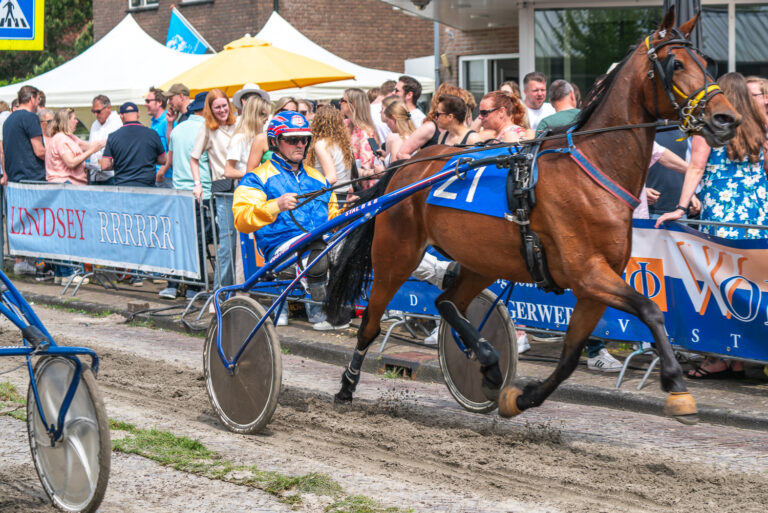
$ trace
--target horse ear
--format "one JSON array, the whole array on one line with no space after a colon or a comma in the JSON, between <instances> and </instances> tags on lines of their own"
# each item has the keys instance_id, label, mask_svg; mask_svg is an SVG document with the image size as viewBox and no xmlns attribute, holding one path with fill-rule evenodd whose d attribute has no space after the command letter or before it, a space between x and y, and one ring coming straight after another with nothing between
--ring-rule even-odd
<instances>
[{"instance_id":1,"label":"horse ear","mask_svg":"<svg viewBox=\"0 0 768 513\"><path fill-rule=\"evenodd\" d=\"M701 11L699 10L694 17L689 20L680 26L679 29L686 39L689 39L691 34L697 23L701 15Z\"/></svg>"},{"instance_id":2,"label":"horse ear","mask_svg":"<svg viewBox=\"0 0 768 513\"><path fill-rule=\"evenodd\" d=\"M674 28L675 18L675 9L673 4L666 13L659 27L658 32L667 32ZM659 35L660 38L664 36Z\"/></svg>"}]
</instances>

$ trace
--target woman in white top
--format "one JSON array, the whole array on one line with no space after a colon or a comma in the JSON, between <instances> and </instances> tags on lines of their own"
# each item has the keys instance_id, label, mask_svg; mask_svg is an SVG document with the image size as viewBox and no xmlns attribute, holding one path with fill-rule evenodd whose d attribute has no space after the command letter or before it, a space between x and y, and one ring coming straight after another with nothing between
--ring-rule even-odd
<instances>
[{"instance_id":1,"label":"woman in white top","mask_svg":"<svg viewBox=\"0 0 768 513\"><path fill-rule=\"evenodd\" d=\"M317 110L311 126L312 134L312 140L307 151L306 164L319 170L323 173L327 181L332 185L349 181L354 160L349 134L345 126L343 117L340 111L331 106L321 106ZM335 190L338 200L345 201L347 193L351 192L351 187Z\"/></svg>"},{"instance_id":2,"label":"woman in white top","mask_svg":"<svg viewBox=\"0 0 768 513\"><path fill-rule=\"evenodd\" d=\"M404 102L399 97L394 96L383 99L382 103L381 120L386 124L390 131L385 140L383 157L384 165L387 166L397 159L398 152L405 141L416 129L411 119Z\"/></svg>"},{"instance_id":3,"label":"woman in white top","mask_svg":"<svg viewBox=\"0 0 768 513\"><path fill-rule=\"evenodd\" d=\"M200 178L199 160L204 152L208 152L213 193L232 193L234 182L225 176L227 150L235 130L234 110L226 94L221 89L213 89L207 94L203 114L206 123L201 127L191 153L190 165L194 182L193 193L200 202L203 194ZM232 196L214 196L216 223L218 232L219 244L217 252L217 269L214 280L214 288L234 284L234 257L237 240L232 211Z\"/></svg>"},{"instance_id":4,"label":"woman in white top","mask_svg":"<svg viewBox=\"0 0 768 513\"><path fill-rule=\"evenodd\" d=\"M239 118L227 151L225 173L226 178L238 180L247 172L258 166L261 162L261 158L268 148L264 125L269 116L270 110L270 103L258 96L251 96L247 101ZM258 161L252 167L248 167L252 153Z\"/></svg>"}]
</instances>

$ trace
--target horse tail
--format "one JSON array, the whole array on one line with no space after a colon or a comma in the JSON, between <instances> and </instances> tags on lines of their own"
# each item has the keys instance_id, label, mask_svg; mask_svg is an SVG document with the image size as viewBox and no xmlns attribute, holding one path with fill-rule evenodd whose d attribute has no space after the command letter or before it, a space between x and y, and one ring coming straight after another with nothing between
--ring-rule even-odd
<instances>
[{"instance_id":1,"label":"horse tail","mask_svg":"<svg viewBox=\"0 0 768 513\"><path fill-rule=\"evenodd\" d=\"M370 286L372 266L371 249L374 235L375 217L352 231L341 244L341 249L332 261L330 271L329 282L327 287L325 308L328 318L332 321L340 318L347 305L353 305ZM351 208L383 195L395 172L385 174L373 187L355 193L359 198L347 206ZM392 163L393 168L401 162Z\"/></svg>"}]
</instances>

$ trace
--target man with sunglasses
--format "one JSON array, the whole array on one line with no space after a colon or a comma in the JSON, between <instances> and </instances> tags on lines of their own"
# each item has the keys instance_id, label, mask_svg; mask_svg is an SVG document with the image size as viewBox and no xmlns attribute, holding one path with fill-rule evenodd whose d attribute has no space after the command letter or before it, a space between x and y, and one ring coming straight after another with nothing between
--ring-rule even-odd
<instances>
[{"instance_id":1,"label":"man with sunglasses","mask_svg":"<svg viewBox=\"0 0 768 513\"><path fill-rule=\"evenodd\" d=\"M91 112L95 115L96 119L91 126L89 136L89 142L101 141L105 141L109 135L122 127L122 122L118 114L111 110L111 100L105 95L98 95L93 99ZM103 155L104 149L103 148L90 156L86 163L86 167L89 173L89 182L93 185L114 185L114 170L102 170L100 164L100 160Z\"/></svg>"},{"instance_id":2,"label":"man with sunglasses","mask_svg":"<svg viewBox=\"0 0 768 513\"><path fill-rule=\"evenodd\" d=\"M270 149L273 153L271 159L245 174L234 193L233 208L235 227L242 233L254 233L259 251L268 260L287 251L291 244L306 233L316 228L338 213L338 206L335 194L329 190L317 197L305 202L296 197L330 186L321 172L303 163L311 135L310 125L304 116L294 111L284 111L275 115L268 125L267 138ZM315 301L322 302L325 297L325 284L327 280L327 263L320 263L312 268L303 284ZM315 330L341 329L347 327L348 323L332 326L322 312L308 307L308 314ZM304 265L320 252L323 244L320 240L303 259Z\"/></svg>"}]
</instances>

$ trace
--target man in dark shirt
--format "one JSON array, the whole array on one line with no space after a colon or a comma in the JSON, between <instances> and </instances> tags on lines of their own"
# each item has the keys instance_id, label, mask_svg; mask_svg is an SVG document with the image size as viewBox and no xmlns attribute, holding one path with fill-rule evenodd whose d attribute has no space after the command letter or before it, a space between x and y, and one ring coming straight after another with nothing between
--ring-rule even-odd
<instances>
[{"instance_id":1,"label":"man in dark shirt","mask_svg":"<svg viewBox=\"0 0 768 513\"><path fill-rule=\"evenodd\" d=\"M138 122L139 113L137 105L127 101L118 110L124 126L108 136L103 156L100 160L102 170L114 169L115 185L122 186L155 187L156 164L165 164L166 157L161 140L156 131L144 126Z\"/></svg>"},{"instance_id":2,"label":"man in dark shirt","mask_svg":"<svg viewBox=\"0 0 768 513\"><path fill-rule=\"evenodd\" d=\"M685 175L684 173L676 172L658 162L649 168L649 172L645 186L659 193L658 199L653 204L649 203L649 212L653 218L662 214L675 210L679 202ZM686 160L688 148L688 141L680 130L670 130L657 132L655 140L660 145L665 147L684 160Z\"/></svg>"},{"instance_id":3,"label":"man in dark shirt","mask_svg":"<svg viewBox=\"0 0 768 513\"><path fill-rule=\"evenodd\" d=\"M8 181L17 182L24 180L39 181L46 181L45 160L45 148L43 144L41 125L37 115L40 91L32 86L23 86L19 91L17 97L19 104L19 108L9 116L3 125L3 152L5 156L5 173L2 178L2 185Z\"/></svg>"}]
</instances>

